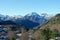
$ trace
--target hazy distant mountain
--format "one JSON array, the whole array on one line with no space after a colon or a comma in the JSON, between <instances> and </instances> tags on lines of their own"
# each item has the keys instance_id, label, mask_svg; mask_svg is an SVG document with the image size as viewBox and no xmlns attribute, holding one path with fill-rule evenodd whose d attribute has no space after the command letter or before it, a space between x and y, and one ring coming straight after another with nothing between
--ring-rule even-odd
<instances>
[{"instance_id":1,"label":"hazy distant mountain","mask_svg":"<svg viewBox=\"0 0 60 40\"><path fill-rule=\"evenodd\" d=\"M24 16L24 18L29 20L35 22L39 23L45 20L45 16L39 15L35 12L30 13L32 14L28 14Z\"/></svg>"},{"instance_id":2,"label":"hazy distant mountain","mask_svg":"<svg viewBox=\"0 0 60 40\"><path fill-rule=\"evenodd\" d=\"M25 27L26 28L32 28L37 26L45 22L46 21L47 21L45 18L45 16L39 15L35 12L30 13L32 14L28 14L21 18L18 18L15 22L20 25Z\"/></svg>"},{"instance_id":3,"label":"hazy distant mountain","mask_svg":"<svg viewBox=\"0 0 60 40\"><path fill-rule=\"evenodd\" d=\"M2 21L1 20L0 25L16 25L16 23L10 20L6 20L8 21Z\"/></svg>"},{"instance_id":4,"label":"hazy distant mountain","mask_svg":"<svg viewBox=\"0 0 60 40\"><path fill-rule=\"evenodd\" d=\"M0 22L2 24L13 24L25 27L26 28L32 28L37 26L45 22L46 21L48 20L46 18L45 20L45 15L43 15L43 16L36 13L37 12L33 12L30 14L28 14L23 17L19 15L20 16L10 16L6 15L4 18L5 19ZM4 17L0 17L2 18Z\"/></svg>"},{"instance_id":5,"label":"hazy distant mountain","mask_svg":"<svg viewBox=\"0 0 60 40\"><path fill-rule=\"evenodd\" d=\"M0 14L0 18L3 17L5 16Z\"/></svg>"},{"instance_id":6,"label":"hazy distant mountain","mask_svg":"<svg viewBox=\"0 0 60 40\"><path fill-rule=\"evenodd\" d=\"M4 18L5 16L0 14L0 21L4 20Z\"/></svg>"}]
</instances>

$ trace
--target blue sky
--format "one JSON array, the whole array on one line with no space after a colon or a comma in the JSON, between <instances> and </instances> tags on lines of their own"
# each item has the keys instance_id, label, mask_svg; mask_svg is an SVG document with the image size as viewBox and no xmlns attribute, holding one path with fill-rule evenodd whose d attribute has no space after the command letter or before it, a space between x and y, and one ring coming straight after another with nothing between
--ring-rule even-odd
<instances>
[{"instance_id":1,"label":"blue sky","mask_svg":"<svg viewBox=\"0 0 60 40\"><path fill-rule=\"evenodd\" d=\"M60 0L0 0L0 14L7 15L25 15L32 12L37 12L39 14L44 13L53 14L60 13Z\"/></svg>"}]
</instances>

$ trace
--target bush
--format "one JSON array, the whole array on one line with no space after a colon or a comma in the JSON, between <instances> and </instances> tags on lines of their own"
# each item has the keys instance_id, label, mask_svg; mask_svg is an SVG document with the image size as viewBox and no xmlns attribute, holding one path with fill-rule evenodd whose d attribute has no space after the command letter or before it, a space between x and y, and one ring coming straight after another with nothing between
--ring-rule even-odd
<instances>
[{"instance_id":1,"label":"bush","mask_svg":"<svg viewBox=\"0 0 60 40\"><path fill-rule=\"evenodd\" d=\"M48 39L53 38L57 36L58 35L58 31L56 29L52 30L48 29L50 28L44 28L46 29L42 29L41 32L42 38L43 36L45 40L50 40Z\"/></svg>"}]
</instances>

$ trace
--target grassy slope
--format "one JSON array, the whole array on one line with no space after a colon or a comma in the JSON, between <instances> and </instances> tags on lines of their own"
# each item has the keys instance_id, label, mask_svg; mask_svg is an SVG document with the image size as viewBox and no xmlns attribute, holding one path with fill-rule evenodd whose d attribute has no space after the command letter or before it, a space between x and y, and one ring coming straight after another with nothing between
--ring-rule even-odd
<instances>
[{"instance_id":1,"label":"grassy slope","mask_svg":"<svg viewBox=\"0 0 60 40\"><path fill-rule=\"evenodd\" d=\"M33 38L36 40L41 40L39 39L43 40L43 38L41 38L40 29L45 29L43 28L49 27L51 30L56 29L60 32L60 15L58 16L57 14L56 16L52 18L45 24L40 27L41 28L35 29L35 30L33 34Z\"/></svg>"},{"instance_id":2,"label":"grassy slope","mask_svg":"<svg viewBox=\"0 0 60 40\"><path fill-rule=\"evenodd\" d=\"M56 16L52 18L51 18L48 23L40 27L42 28L39 29L42 29L48 27L51 29L57 29L59 32L60 28L60 16Z\"/></svg>"}]
</instances>

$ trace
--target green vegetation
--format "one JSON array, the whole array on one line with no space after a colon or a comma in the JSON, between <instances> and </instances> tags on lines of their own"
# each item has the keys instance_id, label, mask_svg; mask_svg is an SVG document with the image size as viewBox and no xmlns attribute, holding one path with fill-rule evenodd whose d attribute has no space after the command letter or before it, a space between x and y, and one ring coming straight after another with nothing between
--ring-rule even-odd
<instances>
[{"instance_id":1,"label":"green vegetation","mask_svg":"<svg viewBox=\"0 0 60 40\"><path fill-rule=\"evenodd\" d=\"M12 40L17 40L14 38L12 38Z\"/></svg>"},{"instance_id":2,"label":"green vegetation","mask_svg":"<svg viewBox=\"0 0 60 40\"><path fill-rule=\"evenodd\" d=\"M14 37L10 39L8 40L16 40Z\"/></svg>"},{"instance_id":3,"label":"green vegetation","mask_svg":"<svg viewBox=\"0 0 60 40\"><path fill-rule=\"evenodd\" d=\"M54 17L56 18L52 18L50 21L52 25L55 24L60 24L60 17Z\"/></svg>"},{"instance_id":4,"label":"green vegetation","mask_svg":"<svg viewBox=\"0 0 60 40\"><path fill-rule=\"evenodd\" d=\"M9 40L16 40L14 37L12 38L7 39Z\"/></svg>"},{"instance_id":5,"label":"green vegetation","mask_svg":"<svg viewBox=\"0 0 60 40\"><path fill-rule=\"evenodd\" d=\"M58 31L56 29L52 30L48 29L50 28L44 28L46 29L41 29L41 31L40 31L42 36L44 39L45 40L49 40L50 38L54 38L58 35Z\"/></svg>"},{"instance_id":6,"label":"green vegetation","mask_svg":"<svg viewBox=\"0 0 60 40\"><path fill-rule=\"evenodd\" d=\"M57 24L58 22L60 25L60 18L58 18L57 20Z\"/></svg>"}]
</instances>

